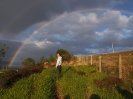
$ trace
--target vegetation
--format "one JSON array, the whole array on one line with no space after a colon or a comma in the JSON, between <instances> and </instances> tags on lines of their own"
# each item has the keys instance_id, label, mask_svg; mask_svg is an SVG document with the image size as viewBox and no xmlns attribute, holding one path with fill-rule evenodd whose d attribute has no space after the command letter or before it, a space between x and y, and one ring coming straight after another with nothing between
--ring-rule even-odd
<instances>
[{"instance_id":1,"label":"vegetation","mask_svg":"<svg viewBox=\"0 0 133 99\"><path fill-rule=\"evenodd\" d=\"M57 84L58 88L58 91L60 99L86 99L88 96L89 90L87 88L88 84L87 82L88 76L81 72L82 71L78 72L79 71L72 67L71 67L66 67L68 68L64 68L63 71L63 76Z\"/></svg>"},{"instance_id":2,"label":"vegetation","mask_svg":"<svg viewBox=\"0 0 133 99\"><path fill-rule=\"evenodd\" d=\"M57 57L55 57L51 54L49 58L48 57L48 62L55 62L56 58Z\"/></svg>"},{"instance_id":3,"label":"vegetation","mask_svg":"<svg viewBox=\"0 0 133 99\"><path fill-rule=\"evenodd\" d=\"M37 65L38 66L43 66L46 60L45 57L42 57L38 60Z\"/></svg>"},{"instance_id":4,"label":"vegetation","mask_svg":"<svg viewBox=\"0 0 133 99\"><path fill-rule=\"evenodd\" d=\"M6 50L10 48L5 44L3 46L5 47L0 47L0 63L2 61L2 57L4 57L6 53Z\"/></svg>"},{"instance_id":5,"label":"vegetation","mask_svg":"<svg viewBox=\"0 0 133 99\"><path fill-rule=\"evenodd\" d=\"M30 76L32 74L36 73L40 73L42 71L43 67L39 66L41 67L32 66L30 67L24 68L18 71L16 70L9 70L4 73L3 72L0 76L0 88L5 88L12 87L12 86L14 83L22 78Z\"/></svg>"},{"instance_id":6,"label":"vegetation","mask_svg":"<svg viewBox=\"0 0 133 99\"><path fill-rule=\"evenodd\" d=\"M2 99L11 99L9 98L16 99L62 99L132 99L133 97L133 93L132 89L126 87L127 82L117 78L111 77L109 77L106 75L98 72L97 68L93 67L83 66L74 67L70 66L67 66L62 68L61 78L58 80L57 81L55 77L56 73L55 68L51 68L43 69L43 71L42 72L37 74L33 74L27 77L28 78L24 77L20 80L13 84L12 88L2 89L0 89L0 95ZM107 86L110 85L111 83L111 89L108 89Z\"/></svg>"},{"instance_id":7,"label":"vegetation","mask_svg":"<svg viewBox=\"0 0 133 99\"><path fill-rule=\"evenodd\" d=\"M58 49L56 53L60 53L63 59L63 61L70 61L71 57L71 54L67 51L63 49Z\"/></svg>"},{"instance_id":8,"label":"vegetation","mask_svg":"<svg viewBox=\"0 0 133 99\"><path fill-rule=\"evenodd\" d=\"M48 58L42 57L40 58L36 64L38 66L44 66L44 64L50 66L52 67L56 65L56 59L57 57L51 54ZM59 49L55 52L57 53L55 54L60 53L63 59L63 62L69 62L75 60L76 62L76 57L72 55L67 51L63 49ZM45 64L45 63L46 63L47 64Z\"/></svg>"},{"instance_id":9,"label":"vegetation","mask_svg":"<svg viewBox=\"0 0 133 99\"><path fill-rule=\"evenodd\" d=\"M106 54L92 55L92 64L95 66L99 67L99 62L100 64L99 60L100 62L99 56L101 56L101 69L102 73L106 73L109 76L113 76L118 77L120 76L119 71L120 67L118 66L121 66L122 71L121 74L122 79L126 80L130 82L130 86L129 87L133 88L133 60L132 62L133 58L133 51L126 51L128 52L124 52L112 53ZM83 64L91 65L91 56L82 56L84 57L79 57L79 61L75 63L75 64L79 62L81 66ZM121 61L118 60L122 59L121 60ZM119 65L120 63L121 65Z\"/></svg>"},{"instance_id":10,"label":"vegetation","mask_svg":"<svg viewBox=\"0 0 133 99\"><path fill-rule=\"evenodd\" d=\"M23 78L14 84L12 88L4 89L0 89L0 95L2 99L54 99L55 95L55 84L54 69L49 69L47 70L43 70L42 73L38 74L33 74L27 78Z\"/></svg>"},{"instance_id":11,"label":"vegetation","mask_svg":"<svg viewBox=\"0 0 133 99\"><path fill-rule=\"evenodd\" d=\"M27 59L24 59L22 63L23 67L35 66L35 62L34 59L30 58L25 58Z\"/></svg>"}]
</instances>

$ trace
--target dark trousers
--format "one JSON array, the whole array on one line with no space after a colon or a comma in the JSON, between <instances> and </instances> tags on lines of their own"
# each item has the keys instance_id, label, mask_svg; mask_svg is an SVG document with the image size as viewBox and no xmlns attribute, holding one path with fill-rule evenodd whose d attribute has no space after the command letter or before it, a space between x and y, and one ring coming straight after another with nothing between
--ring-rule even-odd
<instances>
[{"instance_id":1,"label":"dark trousers","mask_svg":"<svg viewBox=\"0 0 133 99\"><path fill-rule=\"evenodd\" d=\"M59 67L58 65L56 69L57 73L56 78L59 79L61 74L60 75L61 71L61 65L59 65Z\"/></svg>"}]
</instances>

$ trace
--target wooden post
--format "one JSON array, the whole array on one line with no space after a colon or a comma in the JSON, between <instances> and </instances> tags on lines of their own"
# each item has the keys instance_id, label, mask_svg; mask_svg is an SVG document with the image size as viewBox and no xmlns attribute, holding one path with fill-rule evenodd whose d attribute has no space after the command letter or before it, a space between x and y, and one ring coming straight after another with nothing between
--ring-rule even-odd
<instances>
[{"instance_id":1,"label":"wooden post","mask_svg":"<svg viewBox=\"0 0 133 99\"><path fill-rule=\"evenodd\" d=\"M88 67L88 56L86 56L86 64Z\"/></svg>"},{"instance_id":2,"label":"wooden post","mask_svg":"<svg viewBox=\"0 0 133 99\"><path fill-rule=\"evenodd\" d=\"M99 72L101 72L101 56L99 56Z\"/></svg>"},{"instance_id":3,"label":"wooden post","mask_svg":"<svg viewBox=\"0 0 133 99\"><path fill-rule=\"evenodd\" d=\"M86 64L86 56L84 56L84 64Z\"/></svg>"},{"instance_id":4,"label":"wooden post","mask_svg":"<svg viewBox=\"0 0 133 99\"><path fill-rule=\"evenodd\" d=\"M91 66L92 64L92 54L91 56Z\"/></svg>"},{"instance_id":5,"label":"wooden post","mask_svg":"<svg viewBox=\"0 0 133 99\"><path fill-rule=\"evenodd\" d=\"M87 63L89 67L89 56L87 56Z\"/></svg>"},{"instance_id":6,"label":"wooden post","mask_svg":"<svg viewBox=\"0 0 133 99\"><path fill-rule=\"evenodd\" d=\"M121 58L121 54L119 54L119 77L121 80L122 76L122 67Z\"/></svg>"},{"instance_id":7,"label":"wooden post","mask_svg":"<svg viewBox=\"0 0 133 99\"><path fill-rule=\"evenodd\" d=\"M87 60L87 55L86 58L86 66L87 64L88 61Z\"/></svg>"},{"instance_id":8,"label":"wooden post","mask_svg":"<svg viewBox=\"0 0 133 99\"><path fill-rule=\"evenodd\" d=\"M86 55L85 57L85 66L86 64Z\"/></svg>"}]
</instances>

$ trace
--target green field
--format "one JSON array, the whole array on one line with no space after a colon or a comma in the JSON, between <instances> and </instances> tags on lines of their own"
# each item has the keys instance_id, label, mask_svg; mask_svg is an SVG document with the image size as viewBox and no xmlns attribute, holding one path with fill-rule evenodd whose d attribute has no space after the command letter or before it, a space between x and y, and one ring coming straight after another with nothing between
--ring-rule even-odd
<instances>
[{"instance_id":1,"label":"green field","mask_svg":"<svg viewBox=\"0 0 133 99\"><path fill-rule=\"evenodd\" d=\"M61 78L58 80L56 80L56 73L55 68L52 68L44 69L41 73L33 74L26 78L23 78L16 82L12 87L13 88L1 89L0 90L0 99L133 99L133 94L132 89L128 88L125 87L126 82L124 81L123 80L124 84L125 85L119 86L117 84L113 85L107 83L103 83L99 86L93 81L101 81L105 78L108 77L104 74L98 72L97 68L94 67L82 66L75 67L71 66L66 66L62 68ZM110 87L107 87L111 85L111 89Z\"/></svg>"}]
</instances>

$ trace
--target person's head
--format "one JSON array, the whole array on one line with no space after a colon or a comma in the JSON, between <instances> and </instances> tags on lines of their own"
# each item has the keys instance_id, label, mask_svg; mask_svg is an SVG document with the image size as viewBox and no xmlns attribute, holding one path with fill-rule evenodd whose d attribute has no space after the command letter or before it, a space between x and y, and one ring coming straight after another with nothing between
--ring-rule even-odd
<instances>
[{"instance_id":1,"label":"person's head","mask_svg":"<svg viewBox=\"0 0 133 99\"><path fill-rule=\"evenodd\" d=\"M57 53L58 58L60 56L62 55L59 53Z\"/></svg>"}]
</instances>

